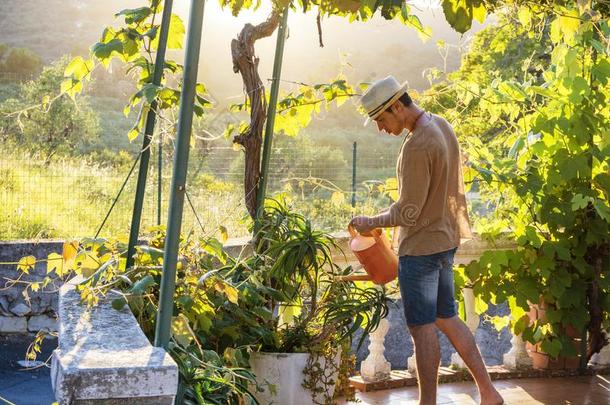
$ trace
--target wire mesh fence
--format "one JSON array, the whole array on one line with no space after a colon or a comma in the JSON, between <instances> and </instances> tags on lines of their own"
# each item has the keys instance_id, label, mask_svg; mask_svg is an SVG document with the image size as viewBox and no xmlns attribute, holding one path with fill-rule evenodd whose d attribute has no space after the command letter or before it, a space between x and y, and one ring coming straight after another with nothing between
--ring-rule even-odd
<instances>
[{"instance_id":1,"label":"wire mesh fence","mask_svg":"<svg viewBox=\"0 0 610 405\"><path fill-rule=\"evenodd\" d=\"M34 75L25 73L13 72L0 72L0 83L20 83L28 80L32 80L34 77Z\"/></svg>"},{"instance_id":2,"label":"wire mesh fence","mask_svg":"<svg viewBox=\"0 0 610 405\"><path fill-rule=\"evenodd\" d=\"M92 236L99 232L103 236L124 236L128 234L133 207L138 164L131 176L127 177L133 162L127 162L119 168L70 159L50 159L25 153L11 152L0 157L0 202L4 213L0 220L0 239L45 238L60 238ZM355 211L363 210L369 213L390 203L389 199L381 193L375 193L375 185L395 176L395 161L398 151L394 149L382 150L367 149L360 144L360 151L354 156L352 146L342 149L318 146L312 148L292 147L274 148L269 165L268 196L282 194L296 210L304 213L318 226L329 231L342 229ZM243 189L244 167L244 152L228 147L210 147L191 149L182 229L184 233L213 233L223 226L231 237L244 236L249 232ZM142 230L166 222L173 162L170 146L163 149L160 172L156 148L152 150L142 220ZM112 210L101 230L100 225L112 206ZM355 209L352 205L352 195L355 190Z\"/></svg>"}]
</instances>

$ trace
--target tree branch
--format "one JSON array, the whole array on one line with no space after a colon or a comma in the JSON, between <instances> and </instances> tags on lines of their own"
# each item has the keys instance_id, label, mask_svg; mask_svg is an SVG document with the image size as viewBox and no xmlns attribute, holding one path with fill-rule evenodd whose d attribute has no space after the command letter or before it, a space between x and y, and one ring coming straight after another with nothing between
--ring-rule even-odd
<instances>
[{"instance_id":1,"label":"tree branch","mask_svg":"<svg viewBox=\"0 0 610 405\"><path fill-rule=\"evenodd\" d=\"M251 217L256 218L256 203L258 191L258 184L260 177L260 160L262 141L262 133L266 117L266 111L267 107L265 93L265 89L258 72L259 59L255 54L254 45L257 40L272 35L278 26L280 19L280 13L274 10L265 22L255 26L249 23L244 26L238 37L231 42L231 49L233 61L233 72L241 74L247 101L250 106L250 124L243 132L233 138L233 142L243 146L245 154L244 190L246 206Z\"/></svg>"}]
</instances>

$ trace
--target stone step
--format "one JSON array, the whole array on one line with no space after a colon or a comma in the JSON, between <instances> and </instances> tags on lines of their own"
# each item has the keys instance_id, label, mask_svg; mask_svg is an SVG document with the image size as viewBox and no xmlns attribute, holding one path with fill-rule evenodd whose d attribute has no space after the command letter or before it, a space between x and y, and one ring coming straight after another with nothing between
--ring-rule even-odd
<instances>
[{"instance_id":1,"label":"stone step","mask_svg":"<svg viewBox=\"0 0 610 405\"><path fill-rule=\"evenodd\" d=\"M487 368L489 374L492 380L506 380L511 379L534 378L568 377L582 375L606 375L610 373L610 367L589 366L586 370L540 370L531 368L518 370L510 370L502 366L492 366ZM350 385L360 391L365 392L384 390L417 385L417 376L405 370L392 370L389 379L381 381L369 382L364 381L360 375L356 375L350 378ZM466 370L457 370L447 367L439 367L439 383L449 383L472 380L470 373Z\"/></svg>"}]
</instances>

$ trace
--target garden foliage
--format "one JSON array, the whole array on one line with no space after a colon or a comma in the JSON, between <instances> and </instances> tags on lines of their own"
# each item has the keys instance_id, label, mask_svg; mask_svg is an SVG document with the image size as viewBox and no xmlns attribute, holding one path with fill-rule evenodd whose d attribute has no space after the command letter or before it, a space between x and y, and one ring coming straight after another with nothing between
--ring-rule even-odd
<instances>
[{"instance_id":1,"label":"garden foliage","mask_svg":"<svg viewBox=\"0 0 610 405\"><path fill-rule=\"evenodd\" d=\"M512 330L533 343L542 342L542 349L553 355L574 355L582 350L570 342L565 331L574 327L582 337L588 333L588 357L600 350L609 327L610 294L609 261L610 113L608 100L610 67L609 41L610 33L607 16L588 3L580 6L550 7L530 5L519 8L510 8L501 15L498 22L477 35L458 72L449 74L422 97L423 106L448 118L455 125L469 162L465 177L487 203L490 214L477 220L479 234L488 239L509 238L519 246L512 250L487 252L476 262L466 267L465 275L473 286L476 295L486 302L510 302ZM546 318L531 323L526 313L530 304L547 305Z\"/></svg>"},{"instance_id":2,"label":"garden foliage","mask_svg":"<svg viewBox=\"0 0 610 405\"><path fill-rule=\"evenodd\" d=\"M255 403L252 393L256 386L248 361L251 351L294 353L311 353L315 356L329 355L331 360L339 350L349 346L357 330L363 330L360 343L388 312L384 291L370 285L355 285L335 278L353 271L350 266L342 270L335 262L335 255L341 255L329 234L314 230L307 218L290 211L282 202L270 201L263 227L257 236L258 245L248 247L234 257L224 251L220 241L212 237L198 239L186 238L181 242L174 299L171 340L168 350L179 366L180 376L179 403ZM48 258L48 277L35 288L45 287L55 277L67 278L78 275L82 277L77 289L86 305L96 305L105 300L111 300L113 308L120 310L128 304L146 335L153 341L162 269L165 237L164 228L152 228L148 243L137 247L135 266L125 269L125 243L118 240L86 239L79 244L66 244L63 255L54 254ZM36 264L36 258L29 256L20 260L19 269L26 273ZM333 397L322 397L325 404L333 402ZM318 375L313 373L310 377L315 382Z\"/></svg>"}]
</instances>

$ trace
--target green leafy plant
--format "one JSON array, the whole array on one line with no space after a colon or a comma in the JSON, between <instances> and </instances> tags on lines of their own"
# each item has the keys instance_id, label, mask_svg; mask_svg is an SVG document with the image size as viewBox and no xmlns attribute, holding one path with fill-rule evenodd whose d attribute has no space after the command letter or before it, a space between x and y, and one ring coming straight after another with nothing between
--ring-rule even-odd
<instances>
[{"instance_id":1,"label":"green leafy plant","mask_svg":"<svg viewBox=\"0 0 610 405\"><path fill-rule=\"evenodd\" d=\"M610 286L608 279L610 241L609 236L610 208L608 203L610 152L609 146L610 114L607 101L610 67L607 43L610 37L607 8L601 3L594 2L580 5L523 6L509 10L500 17L499 28L490 28L477 35L460 71L451 74L423 96L423 104L447 117L459 133L469 160L465 180L477 185L483 201L488 201L488 214L477 221L478 232L486 239L506 238L517 243L516 249L486 252L480 259L465 268L464 274L478 297L485 302L508 302L511 308L510 323L513 331L554 357L583 354L583 363L604 346L609 328ZM526 315L531 305L542 304L546 309L544 317L532 320Z\"/></svg>"},{"instance_id":2,"label":"green leafy plant","mask_svg":"<svg viewBox=\"0 0 610 405\"><path fill-rule=\"evenodd\" d=\"M336 382L331 379L321 379L315 364L324 357L328 366L348 373L349 367L335 363L337 353L347 347L356 331L362 327L365 335L376 328L379 322L387 313L385 292L374 288L336 280L335 276L350 273L350 268L342 270L334 263L335 244L330 235L313 229L310 222L301 215L292 212L282 203L270 202L255 248L235 258L225 252L220 241L212 237L183 239L180 246L170 344L168 350L180 367L180 403L256 403L252 390L257 388L255 377L248 368L249 352L256 351L311 353L312 357L306 386L316 387L312 393L321 396L323 403L332 403L329 387ZM54 254L48 258L49 278L41 283L43 288L53 280L53 271L64 280L75 275L83 277L77 287L84 304L96 305L109 296L115 309L130 307L145 334L152 340L155 328L164 249L165 233L162 227L151 228L147 244L137 247L134 267L125 269L126 246L123 241L98 238L66 243L62 255ZM38 261L34 256L23 257L17 267L26 274ZM31 285L33 292L41 287Z\"/></svg>"},{"instance_id":3,"label":"green leafy plant","mask_svg":"<svg viewBox=\"0 0 610 405\"><path fill-rule=\"evenodd\" d=\"M289 211L284 201L272 200L266 207L262 228L256 236L254 270L259 269L263 283L272 286L283 294L279 297L270 297L268 304L272 312L278 314L272 325L276 339L270 344L262 344L259 350L267 352L296 353L310 353L305 371L306 378L302 385L309 390L315 403L332 404L340 391L332 395L338 372L348 373L349 358L342 356L338 364L337 357L351 341L356 331L362 328L363 332L358 347L362 344L365 336L377 328L379 323L387 314L386 297L384 291L368 286L361 287L353 283L338 281L336 277L351 272L351 268L341 269L334 263L333 256L338 249L330 235L312 229L311 222L301 215ZM340 374L338 378L347 378Z\"/></svg>"},{"instance_id":4,"label":"green leafy plant","mask_svg":"<svg viewBox=\"0 0 610 405\"><path fill-rule=\"evenodd\" d=\"M249 390L256 385L254 377L247 368L248 348L261 336L252 334L260 331L264 335L265 329L258 326L258 322L264 323L267 314L258 310L259 304L258 295L249 295L252 288L250 283L234 284L229 276L238 264L223 252L221 243L213 237L200 240L184 240L180 250L181 256L176 285L174 315L172 322L171 340L168 350L178 365L181 374L177 402L188 404L225 403L234 404L257 403ZM152 228L148 245L138 246L134 268L125 269L125 243L101 239L83 241L74 259L76 271L83 274L84 278L77 287L84 302L96 306L101 298L110 294L113 308L120 309L128 304L145 333L152 341L157 313L165 234L163 228Z\"/></svg>"},{"instance_id":5,"label":"green leafy plant","mask_svg":"<svg viewBox=\"0 0 610 405\"><path fill-rule=\"evenodd\" d=\"M350 272L351 268L341 269L334 263L333 254L338 248L330 235L313 229L310 221L301 215L289 211L283 201L273 200L267 206L262 228L256 236L257 244L255 248L257 252L254 267L260 269L264 283L274 287L283 293L283 299L270 301L272 311L279 311L276 327L280 337L278 346L261 347L262 351L285 352L306 352L308 347L324 340L331 335L337 337L336 344L352 336L360 327L364 328L365 334L375 329L380 320L388 313L383 292L371 287L362 288L351 283L337 281L336 277Z\"/></svg>"},{"instance_id":6,"label":"green leafy plant","mask_svg":"<svg viewBox=\"0 0 610 405\"><path fill-rule=\"evenodd\" d=\"M343 273L333 263L331 249L335 245L329 235L314 230L305 218L288 210L284 204L272 203L258 239L259 244L252 254L236 260L223 252L220 242L212 238L193 242L185 241L181 247L175 297L175 317L172 326L172 353L179 363L191 371L181 371L186 395L196 394L198 389L191 384L210 384L209 380L202 377L200 371L210 366L201 359L216 355L227 361L225 367L234 366L230 373L237 379L232 383L249 382L246 366L249 350L281 352L311 352L313 347L326 347L336 352L361 326L366 333L374 329L387 311L384 294L375 288L362 288L346 282L333 282L333 276ZM112 303L118 308L128 303L144 329L150 336L154 328L157 305L155 299L160 278L159 272L162 259L164 234L160 227L148 246L138 246L135 268L122 274L130 279L121 289L121 296ZM98 288L103 276L96 278L97 270L92 277L83 283L83 291ZM249 397L246 386L241 391L234 387L225 394L235 391ZM200 375L200 380L193 379L193 375ZM85 293L86 298L94 294Z\"/></svg>"}]
</instances>

